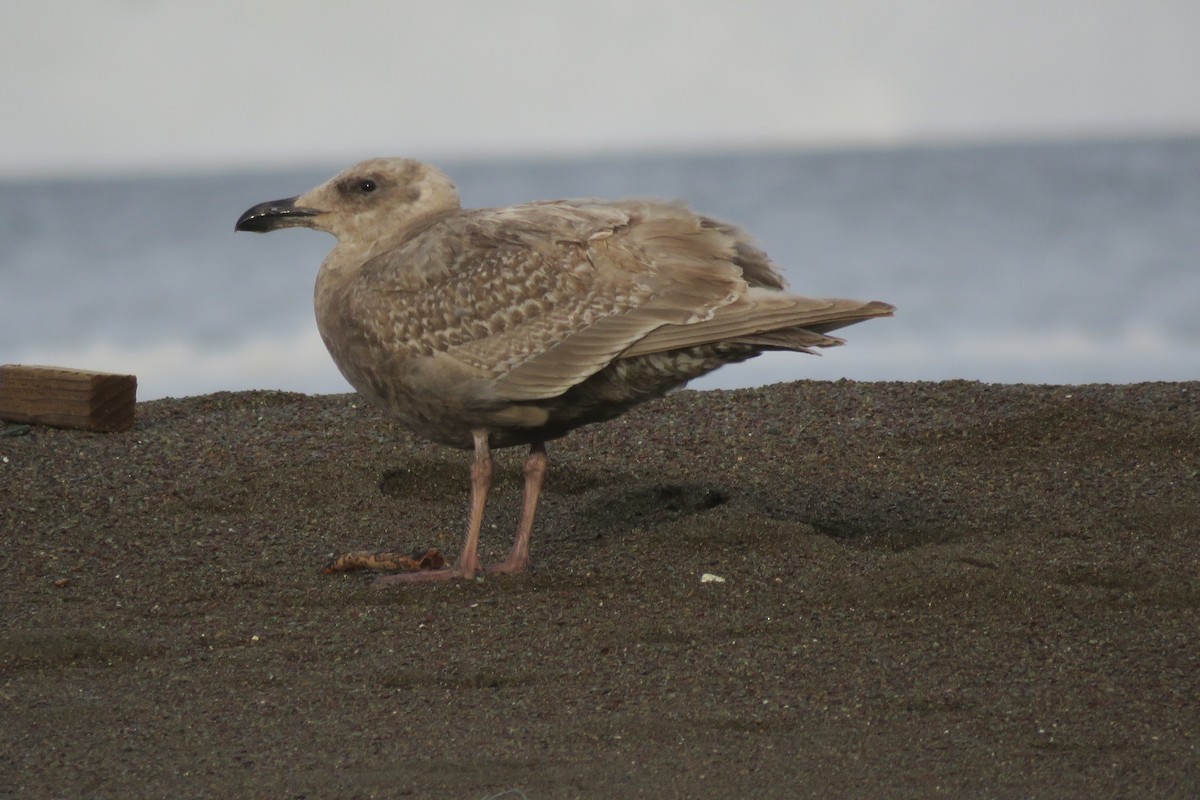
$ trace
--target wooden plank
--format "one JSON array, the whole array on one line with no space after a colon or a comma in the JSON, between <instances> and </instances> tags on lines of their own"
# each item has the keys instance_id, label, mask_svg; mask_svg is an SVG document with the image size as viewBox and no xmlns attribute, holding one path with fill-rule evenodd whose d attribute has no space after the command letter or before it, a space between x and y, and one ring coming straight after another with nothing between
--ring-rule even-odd
<instances>
[{"instance_id":1,"label":"wooden plank","mask_svg":"<svg viewBox=\"0 0 1200 800\"><path fill-rule=\"evenodd\" d=\"M136 376L56 367L11 364L0 366L0 419L21 423L38 424L105 432L130 430L133 426L136 401Z\"/></svg>"}]
</instances>

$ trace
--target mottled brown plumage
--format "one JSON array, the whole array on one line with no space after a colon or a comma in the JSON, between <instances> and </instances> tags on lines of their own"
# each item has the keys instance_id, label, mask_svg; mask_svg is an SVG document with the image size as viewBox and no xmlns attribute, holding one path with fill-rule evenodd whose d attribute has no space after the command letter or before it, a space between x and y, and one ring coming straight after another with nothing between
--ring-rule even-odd
<instances>
[{"instance_id":1,"label":"mottled brown plumage","mask_svg":"<svg viewBox=\"0 0 1200 800\"><path fill-rule=\"evenodd\" d=\"M321 267L314 296L319 330L336 364L354 388L420 435L454 447L473 448L471 519L462 554L454 568L392 578L473 577L480 569L476 548L491 471L490 447L530 444L523 512L512 554L493 570L512 573L525 568L535 506L547 464L543 443L584 424L610 419L722 365L744 360L769 349L802 351L842 343L827 332L893 311L887 303L807 298L787 293L777 269L739 228L696 214L680 203L579 200L542 202L506 208L463 210L453 183L437 169L411 160L375 159L360 163L300 197L256 205L238 220L237 230L265 231L299 225L333 233L338 242Z\"/></svg>"}]
</instances>

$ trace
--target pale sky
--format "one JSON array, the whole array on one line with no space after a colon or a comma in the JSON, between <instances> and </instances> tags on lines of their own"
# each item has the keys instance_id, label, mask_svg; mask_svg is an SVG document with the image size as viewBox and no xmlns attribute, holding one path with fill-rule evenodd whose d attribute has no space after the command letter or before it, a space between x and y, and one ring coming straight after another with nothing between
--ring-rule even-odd
<instances>
[{"instance_id":1,"label":"pale sky","mask_svg":"<svg viewBox=\"0 0 1200 800\"><path fill-rule=\"evenodd\" d=\"M1200 134L1200 3L1195 0L813 0L804 1L612 0L407 1L213 0L203 3L144 0L0 0L0 177L78 172L183 171L355 160L378 154L428 158L646 149L898 143L923 140Z\"/></svg>"}]
</instances>

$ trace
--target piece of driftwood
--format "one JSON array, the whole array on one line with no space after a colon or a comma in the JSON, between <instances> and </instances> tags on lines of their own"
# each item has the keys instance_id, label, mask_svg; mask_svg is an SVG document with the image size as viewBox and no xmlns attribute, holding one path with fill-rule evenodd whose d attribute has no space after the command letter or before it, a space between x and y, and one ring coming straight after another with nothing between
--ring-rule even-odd
<instances>
[{"instance_id":1,"label":"piece of driftwood","mask_svg":"<svg viewBox=\"0 0 1200 800\"><path fill-rule=\"evenodd\" d=\"M2 365L0 369L0 419L15 422L108 432L129 430L133 427L136 401L136 376L56 367L27 365Z\"/></svg>"},{"instance_id":2,"label":"piece of driftwood","mask_svg":"<svg viewBox=\"0 0 1200 800\"><path fill-rule=\"evenodd\" d=\"M433 547L423 552L415 551L410 555L395 552L377 551L358 551L346 553L331 560L321 569L322 575L366 569L373 570L393 570L412 571L441 569L445 563L441 552Z\"/></svg>"}]
</instances>

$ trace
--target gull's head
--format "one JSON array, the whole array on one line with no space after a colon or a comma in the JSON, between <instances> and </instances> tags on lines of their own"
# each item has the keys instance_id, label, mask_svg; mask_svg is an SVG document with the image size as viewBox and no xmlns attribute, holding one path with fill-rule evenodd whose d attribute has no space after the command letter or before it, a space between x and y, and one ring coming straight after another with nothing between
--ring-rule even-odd
<instances>
[{"instance_id":1,"label":"gull's head","mask_svg":"<svg viewBox=\"0 0 1200 800\"><path fill-rule=\"evenodd\" d=\"M262 203L247 210L237 221L235 229L239 231L266 232L287 227L306 227L331 233L342 243L373 243L371 249L383 249L399 240L419 222L457 210L460 206L457 190L448 177L436 168L411 159L377 158L358 163L317 187L296 197Z\"/></svg>"}]
</instances>

